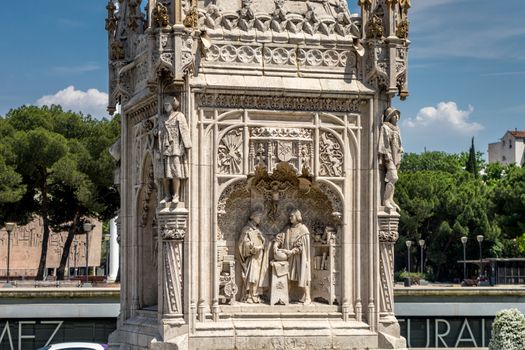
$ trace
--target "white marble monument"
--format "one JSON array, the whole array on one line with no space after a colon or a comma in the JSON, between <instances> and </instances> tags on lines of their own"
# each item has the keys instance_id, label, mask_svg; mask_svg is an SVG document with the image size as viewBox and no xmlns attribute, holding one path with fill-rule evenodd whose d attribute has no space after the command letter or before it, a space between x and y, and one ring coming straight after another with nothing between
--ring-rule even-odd
<instances>
[{"instance_id":1,"label":"white marble monument","mask_svg":"<svg viewBox=\"0 0 525 350\"><path fill-rule=\"evenodd\" d=\"M406 347L393 311L393 245L397 239L398 208L393 199L401 146L398 126L399 112L391 107L394 97L407 97L408 0L358 0L359 13L350 13L346 0L113 0L108 3L109 70L110 112L121 106L122 118L118 180L122 194L119 224L121 243L121 310L117 329L109 340L114 349L401 349Z\"/></svg>"}]
</instances>

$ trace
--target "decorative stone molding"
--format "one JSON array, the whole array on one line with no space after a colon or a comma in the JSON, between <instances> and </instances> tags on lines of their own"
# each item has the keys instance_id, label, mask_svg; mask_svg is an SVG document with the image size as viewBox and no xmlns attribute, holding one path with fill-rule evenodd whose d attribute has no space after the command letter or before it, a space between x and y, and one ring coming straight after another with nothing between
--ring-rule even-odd
<instances>
[{"instance_id":1,"label":"decorative stone molding","mask_svg":"<svg viewBox=\"0 0 525 350\"><path fill-rule=\"evenodd\" d=\"M319 144L320 150L319 157L320 163L320 167L319 176L340 177L344 175L343 171L344 161L344 156L343 149L341 145L334 135L330 132L325 132L320 133L320 140Z\"/></svg>"},{"instance_id":2,"label":"decorative stone molding","mask_svg":"<svg viewBox=\"0 0 525 350\"><path fill-rule=\"evenodd\" d=\"M381 285L380 292L380 313L384 315L393 315L394 295L394 245L399 236L398 232L399 216L397 212L394 211L389 213L385 212L380 212L378 216L379 230L380 254L379 269Z\"/></svg>"},{"instance_id":3,"label":"decorative stone molding","mask_svg":"<svg viewBox=\"0 0 525 350\"><path fill-rule=\"evenodd\" d=\"M294 47L273 47L268 45L260 46L221 44L212 44L208 50L205 57L207 62L217 62L232 63L251 64L260 65L262 61L264 64L283 65L314 67L325 67L355 69L357 60L354 50L319 49L306 49Z\"/></svg>"},{"instance_id":4,"label":"decorative stone molding","mask_svg":"<svg viewBox=\"0 0 525 350\"><path fill-rule=\"evenodd\" d=\"M197 94L196 99L199 107L222 108L238 108L268 110L288 110L311 111L343 112L354 113L361 113L361 106L367 101L358 99L346 99L306 97L276 96L262 96L240 95L214 94Z\"/></svg>"},{"instance_id":5,"label":"decorative stone molding","mask_svg":"<svg viewBox=\"0 0 525 350\"><path fill-rule=\"evenodd\" d=\"M241 174L243 169L243 128L236 128L229 131L221 140L218 147L218 170L220 174L225 174L232 175Z\"/></svg>"},{"instance_id":6,"label":"decorative stone molding","mask_svg":"<svg viewBox=\"0 0 525 350\"><path fill-rule=\"evenodd\" d=\"M187 233L188 225L188 212L185 210L179 210L178 212L166 213L162 213L162 212L158 214L158 221L160 232L161 237L163 241L169 241L174 240L179 241L183 241Z\"/></svg>"},{"instance_id":7,"label":"decorative stone molding","mask_svg":"<svg viewBox=\"0 0 525 350\"><path fill-rule=\"evenodd\" d=\"M380 214L379 219L379 241L382 243L394 243L398 240L399 236L398 230L399 218L399 214L396 213L389 215L385 213L384 214Z\"/></svg>"}]
</instances>

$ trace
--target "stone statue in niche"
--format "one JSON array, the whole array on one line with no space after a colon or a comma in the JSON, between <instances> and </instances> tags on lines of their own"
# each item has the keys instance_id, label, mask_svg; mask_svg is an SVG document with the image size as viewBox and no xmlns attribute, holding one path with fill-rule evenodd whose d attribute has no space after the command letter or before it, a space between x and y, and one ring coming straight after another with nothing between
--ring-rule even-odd
<instances>
[{"instance_id":1,"label":"stone statue in niche","mask_svg":"<svg viewBox=\"0 0 525 350\"><path fill-rule=\"evenodd\" d=\"M297 208L290 213L289 220L289 224L283 229L284 237L284 241L283 248L290 251L289 262L289 280L297 282L298 286L304 290L304 294L301 300L305 305L311 303L310 291L311 281L310 242L310 234L307 227L302 222L302 217L301 213Z\"/></svg>"},{"instance_id":2,"label":"stone statue in niche","mask_svg":"<svg viewBox=\"0 0 525 350\"><path fill-rule=\"evenodd\" d=\"M399 210L399 206L394 201L395 184L398 179L398 170L400 163L403 150L401 142L400 130L397 124L400 118L400 113L396 108L388 107L384 112L384 120L380 130L379 145L379 160L386 171L385 178L386 183L383 198L383 204L386 208Z\"/></svg>"},{"instance_id":3,"label":"stone statue in niche","mask_svg":"<svg viewBox=\"0 0 525 350\"><path fill-rule=\"evenodd\" d=\"M266 241L259 227L263 213L259 211L255 211L250 216L250 221L242 228L238 246L242 272L243 288L243 296L241 300L250 303L260 303L259 289L267 286L267 280L266 275L268 264L268 257L265 249Z\"/></svg>"},{"instance_id":4,"label":"stone statue in niche","mask_svg":"<svg viewBox=\"0 0 525 350\"><path fill-rule=\"evenodd\" d=\"M190 131L185 117L183 113L179 111L180 106L179 102L174 96L163 105L168 115L162 126L160 131L159 144L163 161L163 185L164 197L160 204L178 203L180 199L180 195L182 186L182 182L188 178L188 159L187 157L188 151L191 147Z\"/></svg>"}]
</instances>

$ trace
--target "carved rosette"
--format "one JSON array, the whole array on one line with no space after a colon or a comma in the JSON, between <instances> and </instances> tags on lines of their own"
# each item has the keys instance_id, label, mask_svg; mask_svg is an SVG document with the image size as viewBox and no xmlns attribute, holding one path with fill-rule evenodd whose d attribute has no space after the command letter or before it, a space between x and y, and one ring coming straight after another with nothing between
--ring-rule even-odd
<instances>
[{"instance_id":1,"label":"carved rosette","mask_svg":"<svg viewBox=\"0 0 525 350\"><path fill-rule=\"evenodd\" d=\"M379 225L380 259L380 269L379 267L381 285L380 292L380 312L384 315L393 315L394 295L394 244L397 240L399 236L398 232L399 216L395 211L391 214L381 212L378 217Z\"/></svg>"}]
</instances>

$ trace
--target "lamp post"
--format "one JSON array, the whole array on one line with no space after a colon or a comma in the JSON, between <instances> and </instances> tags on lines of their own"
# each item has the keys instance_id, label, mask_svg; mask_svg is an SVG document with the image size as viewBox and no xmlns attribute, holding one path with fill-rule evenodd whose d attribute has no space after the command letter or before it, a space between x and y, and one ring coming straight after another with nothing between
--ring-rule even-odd
<instances>
[{"instance_id":1,"label":"lamp post","mask_svg":"<svg viewBox=\"0 0 525 350\"><path fill-rule=\"evenodd\" d=\"M89 233L91 232L95 225L94 225L89 222L84 222L83 225L83 229L86 234L86 280L83 286L86 287L91 287L91 285L89 282Z\"/></svg>"},{"instance_id":2,"label":"lamp post","mask_svg":"<svg viewBox=\"0 0 525 350\"><path fill-rule=\"evenodd\" d=\"M484 236L482 235L477 235L476 237L479 244L479 254L480 264L479 279L481 282L482 270L482 243L484 239Z\"/></svg>"},{"instance_id":3,"label":"lamp post","mask_svg":"<svg viewBox=\"0 0 525 350\"><path fill-rule=\"evenodd\" d=\"M7 257L7 280L4 286L4 287L8 288L12 286L10 282L10 249L11 243L10 245L11 239L11 233L14 231L16 224L11 222L6 222L5 224L5 228L7 232L8 236Z\"/></svg>"},{"instance_id":4,"label":"lamp post","mask_svg":"<svg viewBox=\"0 0 525 350\"><path fill-rule=\"evenodd\" d=\"M468 240L468 237L464 236L461 237L461 242L463 246L463 281L467 280L466 279L466 244Z\"/></svg>"},{"instance_id":5,"label":"lamp post","mask_svg":"<svg viewBox=\"0 0 525 350\"><path fill-rule=\"evenodd\" d=\"M420 258L420 267L421 269L420 271L423 275L424 271L424 262L423 257L425 244L425 240L421 239L418 241L420 248L420 253L421 257Z\"/></svg>"},{"instance_id":6,"label":"lamp post","mask_svg":"<svg viewBox=\"0 0 525 350\"><path fill-rule=\"evenodd\" d=\"M413 242L411 241L407 241L405 242L407 249L408 253L407 260L407 270L409 274L411 270L410 267L410 249Z\"/></svg>"},{"instance_id":7,"label":"lamp post","mask_svg":"<svg viewBox=\"0 0 525 350\"><path fill-rule=\"evenodd\" d=\"M75 240L74 245L74 275L76 278L77 274L77 243Z\"/></svg>"}]
</instances>

